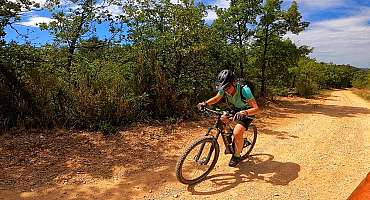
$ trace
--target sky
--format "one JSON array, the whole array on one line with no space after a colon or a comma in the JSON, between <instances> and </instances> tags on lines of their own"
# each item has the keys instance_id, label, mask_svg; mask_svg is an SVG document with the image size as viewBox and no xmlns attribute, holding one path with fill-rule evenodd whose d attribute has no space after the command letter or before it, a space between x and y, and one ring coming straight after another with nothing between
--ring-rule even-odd
<instances>
[{"instance_id":1,"label":"sky","mask_svg":"<svg viewBox=\"0 0 370 200\"><path fill-rule=\"evenodd\" d=\"M348 64L362 68L370 68L370 0L297 0L299 10L303 16L303 20L310 22L310 26L298 35L288 34L284 37L292 39L298 45L307 45L314 48L310 56L320 62L340 64ZM46 9L39 11L33 11L22 13L22 20L14 26L20 33L29 35L28 40L33 44L39 46L46 43L50 43L54 40L47 31L42 31L38 28L37 23L46 22L51 22L51 15ZM8 27L7 30L6 41L14 40L21 43L26 41L13 30ZM225 8L229 7L229 0L204 0L205 4L215 5ZM108 32L105 24L98 28L98 35L103 38ZM218 16L213 12L209 11L205 19L209 24ZM110 7L109 9L114 15L121 11L118 7ZM283 7L287 8L293 0L283 0ZM35 0L44 6L46 0ZM72 6L67 3L63 3L67 6ZM171 1L178 2L176 0Z\"/></svg>"}]
</instances>

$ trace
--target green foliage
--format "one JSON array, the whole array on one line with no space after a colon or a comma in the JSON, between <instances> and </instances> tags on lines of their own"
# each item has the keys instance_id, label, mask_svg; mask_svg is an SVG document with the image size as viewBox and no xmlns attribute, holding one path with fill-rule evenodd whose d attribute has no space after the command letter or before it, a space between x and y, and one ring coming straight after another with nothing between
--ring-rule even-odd
<instances>
[{"instance_id":1,"label":"green foliage","mask_svg":"<svg viewBox=\"0 0 370 200\"><path fill-rule=\"evenodd\" d=\"M320 89L337 88L343 88L352 87L351 82L355 74L358 69L347 65L338 65L322 63L318 63L314 60L305 58L301 58L297 66L289 68L289 72L294 79L291 83L291 87L295 88L297 94L302 95L300 96L308 97L312 95L317 94Z\"/></svg>"},{"instance_id":2,"label":"green foliage","mask_svg":"<svg viewBox=\"0 0 370 200\"><path fill-rule=\"evenodd\" d=\"M9 26L14 29L12 25L20 20L20 18L18 14L23 10L31 10L31 7L39 7L39 5L34 3L34 2L27 0L12 1L8 0L0 0L0 44L1 46L5 44L4 37L7 34L4 30L6 26Z\"/></svg>"},{"instance_id":3,"label":"green foliage","mask_svg":"<svg viewBox=\"0 0 370 200\"><path fill-rule=\"evenodd\" d=\"M138 80L134 93L137 95L148 94L150 99L154 100L148 107L153 118L163 118L177 116L180 112L184 117L190 114L189 107L193 106L196 102L205 97L203 91L208 91L211 76L210 71L215 72L209 69L212 65L212 61L210 57L212 37L216 34L205 25L203 18L205 15L205 8L202 4L196 5L192 2L184 1L183 4L172 4L168 1L139 1L135 2L129 2L125 9L129 14L126 20L130 30L128 36L129 40L134 43L133 47L135 51L135 64L137 67L135 73ZM137 6L128 6L133 4Z\"/></svg>"},{"instance_id":4,"label":"green foliage","mask_svg":"<svg viewBox=\"0 0 370 200\"><path fill-rule=\"evenodd\" d=\"M317 94L318 90L318 85L314 82L311 80L305 80L307 81L302 80L296 84L296 90L297 94L306 98L308 98L315 94Z\"/></svg>"},{"instance_id":5,"label":"green foliage","mask_svg":"<svg viewBox=\"0 0 370 200\"><path fill-rule=\"evenodd\" d=\"M364 88L370 89L370 71L368 70L360 70L356 72L352 81L353 86L357 88L366 89Z\"/></svg>"},{"instance_id":6,"label":"green foliage","mask_svg":"<svg viewBox=\"0 0 370 200\"><path fill-rule=\"evenodd\" d=\"M246 76L245 75L244 67L245 69L247 61L248 50L251 45L251 39L254 33L254 28L257 23L257 17L261 12L261 1L259 0L245 1L247 0L237 0L235 1L231 1L230 7L226 9L220 8L216 8L216 10L218 17L213 24L213 29L217 31L220 35L228 44L233 55L234 59L230 62L232 66L228 66L232 71L236 71L242 77Z\"/></svg>"},{"instance_id":7,"label":"green foliage","mask_svg":"<svg viewBox=\"0 0 370 200\"><path fill-rule=\"evenodd\" d=\"M118 126L124 126L132 122L159 119L173 122L180 118L191 118L196 112L195 105L215 94L214 83L219 71L226 68L234 70L238 77L253 80L257 95L288 95L294 93L307 97L318 92L321 88L358 86L356 87L369 87L369 75L350 66L319 63L306 57L313 50L306 46L298 46L283 37L288 31L297 34L307 27L308 23L303 21L295 2L286 10L281 9L281 1L275 0L262 1L256 0L251 1L241 0L233 1L228 9L210 8L202 4L187 0L174 4L169 0L130 0L119 6L123 8L122 16L114 16L105 9L107 5L88 0L79 0L75 9L67 11L62 10L55 0L48 3L55 21L48 24L41 24L39 28L50 30L54 38L54 42L40 47L3 43L0 48L0 129L14 127L48 127L85 128L101 131L106 134L116 133ZM7 1L1 9L7 16L1 18L0 31L0 40L3 40L5 26L9 26L17 19L16 14L20 11L22 4L11 3ZM108 22L112 36L103 40L95 36L96 23ZM203 21L208 9L215 9L219 18L210 26ZM110 3L119 4L114 1Z\"/></svg>"},{"instance_id":8,"label":"green foliage","mask_svg":"<svg viewBox=\"0 0 370 200\"><path fill-rule=\"evenodd\" d=\"M90 127L90 129L96 131L100 131L105 135L109 135L117 133L118 129L117 127L112 126L109 122L103 121L98 124L94 126Z\"/></svg>"},{"instance_id":9,"label":"green foliage","mask_svg":"<svg viewBox=\"0 0 370 200\"><path fill-rule=\"evenodd\" d=\"M268 75L268 70L274 67L280 63L275 63L270 59L275 57L272 50L278 48L274 45L279 45L282 40L282 36L286 34L289 31L295 34L297 34L305 29L310 23L301 21L301 15L297 9L297 5L294 0L288 10L282 10L281 7L282 1L278 0L266 0L262 8L262 15L257 27L256 37L257 39L255 44L258 57L256 64L261 70L261 75L260 73L261 81L261 88L260 92L261 96L265 96L267 93L267 87L269 78Z\"/></svg>"},{"instance_id":10,"label":"green foliage","mask_svg":"<svg viewBox=\"0 0 370 200\"><path fill-rule=\"evenodd\" d=\"M0 83L1 87L0 112L0 118L3 122L3 127L9 127L18 125L18 122L24 122L25 125L32 125L29 119L34 118L36 123L42 120L44 114L40 112L41 106L38 105L38 101L32 89L38 90L35 87L34 82L31 80L36 68L40 65L39 52L34 50L31 46L26 45L22 46L14 45L10 45L0 49Z\"/></svg>"}]
</instances>

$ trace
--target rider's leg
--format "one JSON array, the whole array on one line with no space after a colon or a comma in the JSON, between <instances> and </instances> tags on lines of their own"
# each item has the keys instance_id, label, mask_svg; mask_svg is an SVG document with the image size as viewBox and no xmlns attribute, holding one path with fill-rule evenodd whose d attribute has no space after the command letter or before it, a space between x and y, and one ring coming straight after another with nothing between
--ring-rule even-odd
<instances>
[{"instance_id":1,"label":"rider's leg","mask_svg":"<svg viewBox=\"0 0 370 200\"><path fill-rule=\"evenodd\" d=\"M244 131L246 131L247 130L249 125L252 123L253 119L254 118L247 118L240 121L237 121L237 124L234 129L234 134L236 149L236 154L239 155L240 155L241 152L243 147L244 142L243 135Z\"/></svg>"},{"instance_id":2,"label":"rider's leg","mask_svg":"<svg viewBox=\"0 0 370 200\"><path fill-rule=\"evenodd\" d=\"M243 144L243 134L246 129L243 125L239 124L237 124L234 129L234 140L236 149L235 150L235 154L236 156L240 156L241 150L242 152Z\"/></svg>"},{"instance_id":3,"label":"rider's leg","mask_svg":"<svg viewBox=\"0 0 370 200\"><path fill-rule=\"evenodd\" d=\"M252 119L245 119L241 121L236 122L239 123L235 126L234 131L234 139L236 150L235 148L235 153L231 158L229 164L229 166L234 167L239 163L241 159L240 155L243 147L244 142L243 135L244 131L248 130L247 129L247 128L252 121Z\"/></svg>"},{"instance_id":4,"label":"rider's leg","mask_svg":"<svg viewBox=\"0 0 370 200\"><path fill-rule=\"evenodd\" d=\"M237 124L234 128L234 138L235 148L235 152L232 156L230 160L229 165L230 167L234 167L240 162L241 158L240 154L243 146L243 133L246 129L243 125L239 124Z\"/></svg>"}]
</instances>

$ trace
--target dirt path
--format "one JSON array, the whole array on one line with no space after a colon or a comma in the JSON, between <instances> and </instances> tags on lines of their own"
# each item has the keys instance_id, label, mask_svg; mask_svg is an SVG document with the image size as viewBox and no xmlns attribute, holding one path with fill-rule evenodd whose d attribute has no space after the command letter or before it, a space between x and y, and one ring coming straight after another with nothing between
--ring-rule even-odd
<instances>
[{"instance_id":1,"label":"dirt path","mask_svg":"<svg viewBox=\"0 0 370 200\"><path fill-rule=\"evenodd\" d=\"M108 140L100 137L74 133L68 143L70 151L57 147L63 145L65 141L55 142L57 137L63 137L62 133L53 133L46 137L53 138L53 146L47 146L48 142L38 141L41 145L37 154L33 156L34 163L29 164L32 151L25 144L15 143L19 136L1 135L0 157L0 169L4 172L0 177L0 199L244 199L346 199L370 170L370 104L347 90L336 90L326 97L312 100L296 98L282 98L275 106L264 113L264 117L256 122L260 134L250 159L242 162L237 168L227 167L229 156L221 155L216 167L205 181L190 187L178 183L175 178L174 169L177 158L184 147L203 132L208 123L188 124L173 130L159 130L154 128L129 130L116 137ZM21 159L11 159L11 156L21 155ZM158 137L158 132L166 134ZM41 162L44 157L47 161Z\"/></svg>"}]
</instances>

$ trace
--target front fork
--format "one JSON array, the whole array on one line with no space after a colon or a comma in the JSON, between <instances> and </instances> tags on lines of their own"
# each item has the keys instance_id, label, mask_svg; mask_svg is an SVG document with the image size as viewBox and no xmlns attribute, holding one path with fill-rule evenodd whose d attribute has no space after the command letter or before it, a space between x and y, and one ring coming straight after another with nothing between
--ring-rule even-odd
<instances>
[{"instance_id":1,"label":"front fork","mask_svg":"<svg viewBox=\"0 0 370 200\"><path fill-rule=\"evenodd\" d=\"M215 143L217 143L217 138L218 138L220 134L223 138L224 143L225 147L225 154L234 154L235 150L235 144L232 138L232 133L221 133L222 132L220 130L216 128L209 128L206 134L206 136L213 136L214 138L212 145L208 154L207 157L203 158L204 159L199 160L202 153L204 149L205 143L202 144L197 154L194 158L195 161L199 164L203 165L207 165L210 160L211 157L214 150ZM246 138L244 138L243 149L251 144L249 140ZM217 132L216 136L215 136L209 133L214 129L217 131ZM254 131L256 129L255 126L251 125L253 126L249 126L249 128L253 128Z\"/></svg>"},{"instance_id":2,"label":"front fork","mask_svg":"<svg viewBox=\"0 0 370 200\"><path fill-rule=\"evenodd\" d=\"M217 139L220 133L219 130L215 129L217 130L217 135L215 136L209 133L216 128L209 128L206 134L206 136L212 136L214 137L212 143L212 144L208 153L206 157L202 159L200 159L201 156L203 152L205 145L205 143L204 143L201 145L197 154L194 158L194 159L198 164L203 165L207 165L210 160L210 159L215 148L216 142L217 144Z\"/></svg>"}]
</instances>

